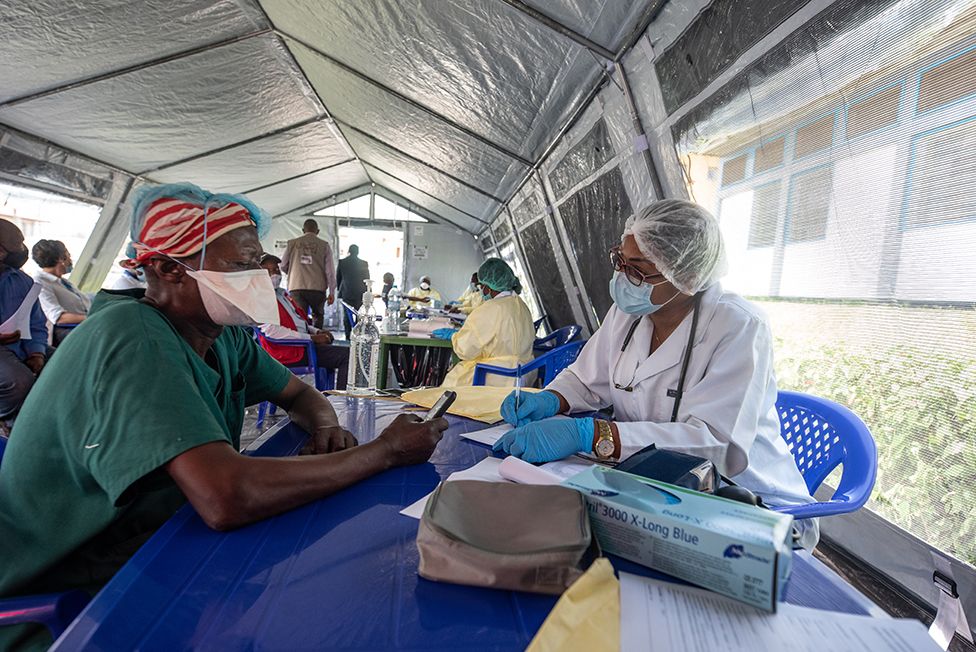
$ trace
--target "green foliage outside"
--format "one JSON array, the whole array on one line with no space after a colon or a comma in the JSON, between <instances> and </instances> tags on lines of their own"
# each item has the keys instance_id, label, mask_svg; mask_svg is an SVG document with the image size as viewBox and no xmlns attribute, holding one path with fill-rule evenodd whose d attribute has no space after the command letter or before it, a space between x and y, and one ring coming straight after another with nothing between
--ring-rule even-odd
<instances>
[{"instance_id":1,"label":"green foliage outside","mask_svg":"<svg viewBox=\"0 0 976 652\"><path fill-rule=\"evenodd\" d=\"M879 453L878 479L868 507L927 542L976 566L976 358L935 350L892 343L885 349L844 344L820 345L798 338L776 338L776 368L779 387L826 397L848 407L864 420L875 438Z\"/></svg>"}]
</instances>

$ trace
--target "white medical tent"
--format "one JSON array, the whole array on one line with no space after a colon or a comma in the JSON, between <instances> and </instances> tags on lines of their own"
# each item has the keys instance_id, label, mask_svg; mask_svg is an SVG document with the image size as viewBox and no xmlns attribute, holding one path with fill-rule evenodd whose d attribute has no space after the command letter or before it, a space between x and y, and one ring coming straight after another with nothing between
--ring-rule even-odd
<instances>
[{"instance_id":1,"label":"white medical tent","mask_svg":"<svg viewBox=\"0 0 976 652\"><path fill-rule=\"evenodd\" d=\"M311 214L366 196L370 209L363 219L319 218L330 238L341 224L379 224L378 201L429 220L418 230L403 222L406 277L428 272L456 297L483 258L497 254L517 268L536 316L546 315L550 329L574 323L593 333L609 306L607 253L630 216L658 197L694 198L721 220L731 265L724 285L758 303L771 318L780 386L839 400L865 419L879 444L879 480L866 509L824 521L821 551L873 596L899 613L928 618L951 601L932 581L936 570L955 581L962 607L976 615L976 156L976 3L972 0L84 0L0 0L0 180L99 205L101 214L71 278L89 292L98 290L128 238L128 199L142 185L188 180L212 191L244 193L275 217L265 249L278 250Z\"/></svg>"}]
</instances>

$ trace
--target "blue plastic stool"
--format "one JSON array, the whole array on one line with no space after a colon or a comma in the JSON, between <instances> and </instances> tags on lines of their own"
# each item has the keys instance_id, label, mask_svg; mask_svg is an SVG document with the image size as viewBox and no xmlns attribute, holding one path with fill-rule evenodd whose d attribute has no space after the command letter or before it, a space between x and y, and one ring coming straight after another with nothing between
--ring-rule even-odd
<instances>
[{"instance_id":1,"label":"blue plastic stool","mask_svg":"<svg viewBox=\"0 0 976 652\"><path fill-rule=\"evenodd\" d=\"M863 421L847 408L829 400L793 391L779 391L776 405L780 420L781 434L791 452L811 495L838 465L843 465L843 472L838 486L830 500L802 505L772 507L776 511L792 514L796 518L809 518L834 515L855 511L866 503L874 486L877 474L877 449L872 436Z\"/></svg>"}]
</instances>

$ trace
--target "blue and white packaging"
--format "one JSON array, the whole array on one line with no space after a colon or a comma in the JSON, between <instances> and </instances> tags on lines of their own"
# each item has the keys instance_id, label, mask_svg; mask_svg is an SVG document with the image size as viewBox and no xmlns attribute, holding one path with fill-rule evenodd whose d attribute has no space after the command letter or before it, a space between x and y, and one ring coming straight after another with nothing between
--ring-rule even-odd
<instances>
[{"instance_id":1,"label":"blue and white packaging","mask_svg":"<svg viewBox=\"0 0 976 652\"><path fill-rule=\"evenodd\" d=\"M792 558L791 536L793 516L725 499L603 467L595 466L564 481L563 485L580 491L586 499L592 527L603 550L768 611L775 612L780 593L790 574Z\"/></svg>"}]
</instances>

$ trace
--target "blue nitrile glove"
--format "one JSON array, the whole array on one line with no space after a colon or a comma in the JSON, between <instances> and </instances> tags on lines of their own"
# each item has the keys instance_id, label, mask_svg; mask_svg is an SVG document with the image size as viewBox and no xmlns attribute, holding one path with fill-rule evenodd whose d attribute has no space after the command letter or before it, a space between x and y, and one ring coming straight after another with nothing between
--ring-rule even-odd
<instances>
[{"instance_id":1,"label":"blue nitrile glove","mask_svg":"<svg viewBox=\"0 0 976 652\"><path fill-rule=\"evenodd\" d=\"M433 330L431 334L435 339L450 340L452 337L459 329L453 328L449 328L448 327Z\"/></svg>"},{"instance_id":2,"label":"blue nitrile glove","mask_svg":"<svg viewBox=\"0 0 976 652\"><path fill-rule=\"evenodd\" d=\"M532 463L542 463L561 459L578 452L588 452L593 449L594 419L589 417L569 419L556 419L532 423L514 429L502 436L493 446L494 451L502 450L507 453Z\"/></svg>"},{"instance_id":3,"label":"blue nitrile glove","mask_svg":"<svg viewBox=\"0 0 976 652\"><path fill-rule=\"evenodd\" d=\"M503 401L500 412L503 419L511 425L520 426L536 421L554 416L559 413L560 401L557 395L549 391L535 392L521 392L518 408L516 412L516 392L512 391Z\"/></svg>"}]
</instances>

